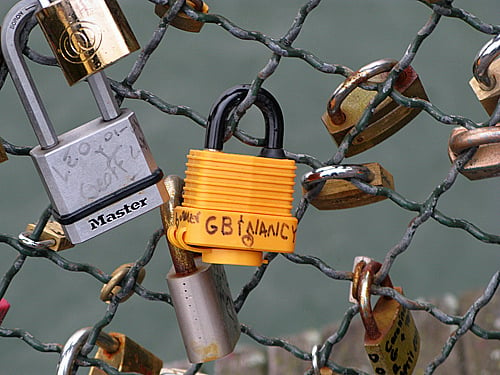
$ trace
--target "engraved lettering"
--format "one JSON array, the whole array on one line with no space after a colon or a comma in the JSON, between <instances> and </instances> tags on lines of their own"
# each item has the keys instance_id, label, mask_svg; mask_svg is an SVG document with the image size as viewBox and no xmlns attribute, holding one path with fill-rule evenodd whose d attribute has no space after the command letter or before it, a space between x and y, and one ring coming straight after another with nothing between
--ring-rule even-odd
<instances>
[{"instance_id":1,"label":"engraved lettering","mask_svg":"<svg viewBox=\"0 0 500 375\"><path fill-rule=\"evenodd\" d=\"M130 204L124 204L122 207L115 211L105 215L101 214L94 218L89 219L88 222L90 225L92 231L97 229L100 227L110 223L124 216L132 213L142 208L143 207L147 206L147 198L140 199L142 200L135 201Z\"/></svg>"}]
</instances>

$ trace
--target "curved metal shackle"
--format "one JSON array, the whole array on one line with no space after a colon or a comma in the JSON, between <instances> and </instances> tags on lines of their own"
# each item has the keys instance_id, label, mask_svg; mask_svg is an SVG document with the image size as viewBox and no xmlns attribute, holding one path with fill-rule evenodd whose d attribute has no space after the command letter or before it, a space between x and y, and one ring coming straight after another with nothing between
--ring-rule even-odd
<instances>
[{"instance_id":1,"label":"curved metal shackle","mask_svg":"<svg viewBox=\"0 0 500 375\"><path fill-rule=\"evenodd\" d=\"M211 108L207 123L207 130L205 142L205 148L213 150L221 151L223 147L226 125L231 115L236 108L245 98L250 88L249 84L243 84L231 88L227 90L219 97ZM283 113L279 104L272 94L267 90L260 88L254 103L260 110L265 120L266 144L262 150L260 156L283 159L286 158L283 149L284 127Z\"/></svg>"},{"instance_id":2,"label":"curved metal shackle","mask_svg":"<svg viewBox=\"0 0 500 375\"><path fill-rule=\"evenodd\" d=\"M379 74L390 71L398 62L396 59L380 59L364 66L349 76L332 94L327 105L327 112L334 123L342 123L345 117L340 108L343 101L350 93L362 83Z\"/></svg>"},{"instance_id":3,"label":"curved metal shackle","mask_svg":"<svg viewBox=\"0 0 500 375\"><path fill-rule=\"evenodd\" d=\"M57 136L43 104L39 93L35 85L22 54L21 37L25 26L35 12L39 8L39 4L37 0L24 0L15 4L10 10L5 17L1 33L1 45L4 58L17 91L23 105L34 130L35 134L42 149L50 149L58 143Z\"/></svg>"},{"instance_id":4,"label":"curved metal shackle","mask_svg":"<svg viewBox=\"0 0 500 375\"><path fill-rule=\"evenodd\" d=\"M86 327L75 332L68 340L64 346L60 356L60 358L57 369L57 375L71 375L75 374L75 362L90 334L92 327ZM104 348L107 352L113 353L117 351L119 347L119 342L113 337L102 331L99 334L97 342L100 347Z\"/></svg>"},{"instance_id":5,"label":"curved metal shackle","mask_svg":"<svg viewBox=\"0 0 500 375\"><path fill-rule=\"evenodd\" d=\"M332 179L343 179L356 178L366 182L370 182L374 179L374 175L367 166L353 164L351 165L335 165L322 167L307 173L303 175L301 182L302 186L307 190L311 189L320 182Z\"/></svg>"},{"instance_id":6,"label":"curved metal shackle","mask_svg":"<svg viewBox=\"0 0 500 375\"><path fill-rule=\"evenodd\" d=\"M449 141L449 145L450 149L454 154L458 154L467 149L472 147L476 147L488 144L496 143L500 143L500 123L494 126L478 128L458 133L451 137Z\"/></svg>"},{"instance_id":7,"label":"curved metal shackle","mask_svg":"<svg viewBox=\"0 0 500 375\"><path fill-rule=\"evenodd\" d=\"M496 84L496 80L493 75L489 75L488 70L491 64L494 60L500 56L500 34L498 34L487 43L483 46L476 56L473 65L473 75L479 84L480 88L486 91L490 91L494 88Z\"/></svg>"},{"instance_id":8,"label":"curved metal shackle","mask_svg":"<svg viewBox=\"0 0 500 375\"><path fill-rule=\"evenodd\" d=\"M357 294L360 310L360 315L367 334L370 339L375 340L379 338L382 335L373 316L373 311L371 305L371 287L373 283L375 274L382 266L380 262L371 261L361 271L357 285ZM381 284L381 286L389 287L393 287L392 283L388 275ZM387 298L383 296L379 298Z\"/></svg>"}]
</instances>

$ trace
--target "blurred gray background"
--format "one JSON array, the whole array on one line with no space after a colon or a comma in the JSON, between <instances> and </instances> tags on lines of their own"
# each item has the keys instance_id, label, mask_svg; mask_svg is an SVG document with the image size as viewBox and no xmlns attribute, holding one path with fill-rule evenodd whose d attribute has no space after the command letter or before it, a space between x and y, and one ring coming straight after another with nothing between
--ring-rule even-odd
<instances>
[{"instance_id":1,"label":"blurred gray background","mask_svg":"<svg viewBox=\"0 0 500 375\"><path fill-rule=\"evenodd\" d=\"M236 39L217 25L208 24L197 35L171 28L135 86L152 92L172 104L190 106L206 117L213 102L222 91L237 84L250 82L271 56L270 51L259 43ZM400 58L408 45L430 16L430 10L416 1L386 0L347 1L325 1L311 14L294 46L309 50L325 61L343 64L355 69L379 58ZM64 343L77 329L94 324L105 315L106 305L98 299L101 284L87 274L64 271L46 259L29 258L5 295L12 306L3 326L24 328L41 341ZM394 284L404 286L406 294L411 298L436 296L484 287L500 263L498 246L484 244L463 231L445 227L430 219L418 231L409 249L397 259L391 274ZM341 319L346 308L349 283L329 280L313 267L296 265L279 256L268 271L259 287L251 294L240 315L240 320L267 336L282 336ZM388 250L399 242L409 222L415 215L387 201L349 210L319 212L311 206L298 229L296 253L318 256L337 270L351 270L354 256L363 255L382 260ZM478 32L460 20L443 18L434 33L424 43L412 64L421 78L431 101L442 111L464 116L476 121L486 121L486 114L468 85L473 60L477 52L491 37ZM447 143L452 126L442 125L424 112L390 139L372 149L345 161L349 163L378 162L394 176L397 191L409 199L421 202L445 178L450 166L447 154ZM284 58L275 74L264 84L281 102L286 122L285 146L289 151L312 154L323 161L329 158L337 149L320 120L331 93L344 77L320 73L301 60ZM168 362L185 356L172 307L163 303L150 302L136 296L120 307L108 330L123 332ZM135 110L156 160L166 174L184 175L185 156L190 148L203 148L204 130L186 118L166 115L144 102L127 100L123 105ZM9 161L0 166L0 232L15 235L24 230L27 223L36 221L49 200L28 157L10 157ZM72 261L92 264L109 273L121 264L134 261L143 254L149 236L161 225L158 209L114 230L64 252L63 256ZM57 131L64 132L98 116L96 107L85 82L69 88L58 69L29 64ZM499 233L499 178L472 182L460 176L453 188L439 202L438 208L451 217L465 218L487 232ZM275 38L284 35L304 0L251 1L212 0L209 4L213 13L221 14L243 28L260 31ZM0 374L54 374L58 355L39 353L18 339L0 339ZM0 94L1 136L16 145L33 145L37 142L9 77ZM146 45L159 22L152 2L121 0L121 5L142 46ZM154 291L166 291L165 275L172 264L163 238L147 270L144 286ZM454 5L465 8L486 22L498 23L498 0L463 1ZM235 295L254 272L254 268L227 266L231 289ZM255 135L263 135L262 121L256 110L251 110L241 123L242 128ZM108 76L121 81L136 59L136 52L107 70ZM4 273L11 265L18 253L6 245L0 245L0 272ZM256 154L257 150L231 140L224 149L231 152ZM47 54L49 48L37 28L32 35L31 46ZM8 0L0 3L2 18L15 2ZM308 171L308 167L298 166L298 176ZM244 336L240 342L250 343Z\"/></svg>"}]
</instances>

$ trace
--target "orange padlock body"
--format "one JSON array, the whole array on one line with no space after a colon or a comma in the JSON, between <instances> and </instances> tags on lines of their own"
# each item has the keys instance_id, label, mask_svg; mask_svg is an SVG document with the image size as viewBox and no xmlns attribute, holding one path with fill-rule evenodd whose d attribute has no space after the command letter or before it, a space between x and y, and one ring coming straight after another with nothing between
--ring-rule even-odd
<instances>
[{"instance_id":1,"label":"orange padlock body","mask_svg":"<svg viewBox=\"0 0 500 375\"><path fill-rule=\"evenodd\" d=\"M396 300L385 297L380 297L373 310L373 316L381 334L379 338L375 339L370 339L369 334L365 333L364 346L376 374L397 375L401 373L411 374L416 365L420 349L420 337L412 316L409 310L399 304ZM401 287L393 287L401 295L403 292Z\"/></svg>"},{"instance_id":2,"label":"orange padlock body","mask_svg":"<svg viewBox=\"0 0 500 375\"><path fill-rule=\"evenodd\" d=\"M421 112L421 108L412 108L400 106L389 97L377 106L366 128L354 138L345 156L349 157L362 152L381 142L395 133L408 123ZM341 110L345 116L344 122L337 124L331 119L327 110L322 117L322 121L337 144L340 145L342 141L349 131L357 124L366 108L377 93L376 91L368 91L358 87L353 90L341 104ZM401 74L394 86L395 90L410 98L416 97L424 100L428 100L427 96L417 73L412 67L408 67ZM377 75L373 81L377 82Z\"/></svg>"},{"instance_id":3,"label":"orange padlock body","mask_svg":"<svg viewBox=\"0 0 500 375\"><path fill-rule=\"evenodd\" d=\"M207 150L191 150L188 159L185 182L183 205L175 208L175 224L168 232L169 239L178 247L188 250L201 252L203 261L212 263L254 265L262 264L262 252L294 252L297 219L291 215L295 169L295 162L291 160L279 159L233 154ZM244 258L248 255L248 261L239 258L239 254Z\"/></svg>"}]
</instances>

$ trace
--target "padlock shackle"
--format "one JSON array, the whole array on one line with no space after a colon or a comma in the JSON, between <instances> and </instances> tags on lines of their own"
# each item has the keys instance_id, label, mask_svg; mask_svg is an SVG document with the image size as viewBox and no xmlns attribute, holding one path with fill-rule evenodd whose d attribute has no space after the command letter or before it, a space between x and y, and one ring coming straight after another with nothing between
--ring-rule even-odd
<instances>
[{"instance_id":1,"label":"padlock shackle","mask_svg":"<svg viewBox=\"0 0 500 375\"><path fill-rule=\"evenodd\" d=\"M327 112L334 124L342 124L345 120L345 115L341 110L341 105L345 98L356 88L362 83L366 82L371 78L382 73L388 72L399 62L394 59L380 59L362 67L357 71L353 73L340 85L337 88L332 94L327 105Z\"/></svg>"},{"instance_id":2,"label":"padlock shackle","mask_svg":"<svg viewBox=\"0 0 500 375\"><path fill-rule=\"evenodd\" d=\"M236 108L245 98L250 88L249 84L243 84L231 88L227 90L219 97L211 108L207 123L207 131L205 141L205 148L212 150L222 151L225 135L226 125L231 115ZM266 144L262 150L259 156L282 159L286 158L283 149L284 127L283 113L279 104L272 94L263 88L260 88L254 103L260 109L265 121L265 131L266 135L265 140Z\"/></svg>"},{"instance_id":3,"label":"padlock shackle","mask_svg":"<svg viewBox=\"0 0 500 375\"><path fill-rule=\"evenodd\" d=\"M451 136L449 140L449 147L452 152L456 155L469 148L476 147L488 144L496 143L500 143L500 123L494 126L478 128L464 131Z\"/></svg>"},{"instance_id":4,"label":"padlock shackle","mask_svg":"<svg viewBox=\"0 0 500 375\"><path fill-rule=\"evenodd\" d=\"M474 77L477 81L481 89L485 91L489 91L493 89L496 85L496 80L494 75L490 75L488 70L491 64L494 60L500 56L500 34L498 34L483 46L476 56L472 68Z\"/></svg>"},{"instance_id":5,"label":"padlock shackle","mask_svg":"<svg viewBox=\"0 0 500 375\"><path fill-rule=\"evenodd\" d=\"M55 131L49 118L38 91L22 54L21 37L24 27L38 8L39 4L37 0L25 0L17 3L12 7L5 17L1 34L1 45L4 58L17 91L34 131L40 145L42 149L49 149L57 145L58 139Z\"/></svg>"},{"instance_id":6,"label":"padlock shackle","mask_svg":"<svg viewBox=\"0 0 500 375\"><path fill-rule=\"evenodd\" d=\"M68 340L63 347L57 369L57 375L73 375L74 373L75 364L76 360L88 338L93 327L86 327L75 332ZM97 345L110 353L118 351L120 344L117 339L101 330L97 340Z\"/></svg>"},{"instance_id":7,"label":"padlock shackle","mask_svg":"<svg viewBox=\"0 0 500 375\"><path fill-rule=\"evenodd\" d=\"M345 179L356 178L368 183L374 179L374 175L367 166L352 164L350 165L332 165L319 168L303 175L301 182L302 186L307 190L310 190L319 183L331 179Z\"/></svg>"},{"instance_id":8,"label":"padlock shackle","mask_svg":"<svg viewBox=\"0 0 500 375\"><path fill-rule=\"evenodd\" d=\"M374 318L371 303L371 287L373 283L375 274L381 268L382 264L378 262L371 261L363 268L360 274L358 283L357 292L358 299L360 310L360 314L367 336L372 340L376 340L382 335ZM382 281L381 286L388 287L393 287L392 283L389 276L388 276ZM389 298L383 296L379 298Z\"/></svg>"}]
</instances>

